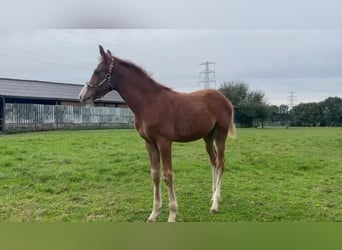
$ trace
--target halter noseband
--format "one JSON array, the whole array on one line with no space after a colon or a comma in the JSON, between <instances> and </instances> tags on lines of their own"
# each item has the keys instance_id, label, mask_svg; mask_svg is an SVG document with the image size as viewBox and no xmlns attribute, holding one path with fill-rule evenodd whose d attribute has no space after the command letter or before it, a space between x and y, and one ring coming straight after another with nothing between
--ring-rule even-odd
<instances>
[{"instance_id":1,"label":"halter noseband","mask_svg":"<svg viewBox=\"0 0 342 250\"><path fill-rule=\"evenodd\" d=\"M86 86L88 86L92 88L96 88L98 91L102 85L106 82L107 82L109 87L110 87L110 91L113 90L112 83L111 85L110 79L111 81L112 72L114 65L114 61L115 61L113 57L112 56L112 61L109 67L109 73L106 74L104 79L97 85L94 85L89 82L86 83Z\"/></svg>"}]
</instances>

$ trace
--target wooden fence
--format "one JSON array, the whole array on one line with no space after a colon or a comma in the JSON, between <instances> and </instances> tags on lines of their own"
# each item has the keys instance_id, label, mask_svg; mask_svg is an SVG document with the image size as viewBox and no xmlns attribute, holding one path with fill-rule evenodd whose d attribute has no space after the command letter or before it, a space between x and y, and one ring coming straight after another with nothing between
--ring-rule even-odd
<instances>
[{"instance_id":1,"label":"wooden fence","mask_svg":"<svg viewBox=\"0 0 342 250\"><path fill-rule=\"evenodd\" d=\"M7 132L41 130L66 129L89 128L112 128L116 127L125 128L133 128L133 114L129 109L125 108L94 107L88 106L64 106L29 104L18 104L6 103L4 113L4 117L5 119L3 131Z\"/></svg>"}]
</instances>

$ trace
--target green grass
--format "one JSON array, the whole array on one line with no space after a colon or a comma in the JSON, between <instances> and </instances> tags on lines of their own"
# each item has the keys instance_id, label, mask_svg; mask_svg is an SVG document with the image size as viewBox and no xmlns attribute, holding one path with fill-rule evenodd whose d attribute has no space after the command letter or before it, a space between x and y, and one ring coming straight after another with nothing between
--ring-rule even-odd
<instances>
[{"instance_id":1,"label":"green grass","mask_svg":"<svg viewBox=\"0 0 342 250\"><path fill-rule=\"evenodd\" d=\"M209 214L211 191L211 172L203 141L185 144L175 143L173 147L173 159L175 175L175 184L179 207L177 221L316 221L342 221L342 129L315 128L291 129L239 129L237 140L228 139L226 155L226 170L222 183L222 200L219 214ZM121 221L146 221L152 207L152 184L150 176L148 157L143 141L134 130L97 130L93 131L65 131L18 134L10 135L0 135L0 221ZM158 221L166 221L168 214L166 189L163 182L163 210Z\"/></svg>"}]
</instances>

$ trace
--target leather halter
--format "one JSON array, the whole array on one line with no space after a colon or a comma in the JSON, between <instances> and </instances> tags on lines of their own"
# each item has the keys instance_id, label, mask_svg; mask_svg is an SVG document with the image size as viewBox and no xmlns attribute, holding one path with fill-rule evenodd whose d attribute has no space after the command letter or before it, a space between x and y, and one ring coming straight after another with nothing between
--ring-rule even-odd
<instances>
[{"instance_id":1,"label":"leather halter","mask_svg":"<svg viewBox=\"0 0 342 250\"><path fill-rule=\"evenodd\" d=\"M98 91L102 85L106 82L107 82L111 92L112 89L113 91L112 83L111 85L110 79L111 81L112 71L114 66L114 62L115 60L112 56L112 61L109 67L109 71L105 76L105 77L99 84L95 85L90 83L91 82L86 82L86 86L93 88L96 88Z\"/></svg>"}]
</instances>

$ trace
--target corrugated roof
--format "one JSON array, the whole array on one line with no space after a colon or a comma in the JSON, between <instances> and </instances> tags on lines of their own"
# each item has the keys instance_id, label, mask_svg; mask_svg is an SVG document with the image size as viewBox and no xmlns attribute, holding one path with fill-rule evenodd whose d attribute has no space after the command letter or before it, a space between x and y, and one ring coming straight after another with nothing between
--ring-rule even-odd
<instances>
[{"instance_id":1,"label":"corrugated roof","mask_svg":"<svg viewBox=\"0 0 342 250\"><path fill-rule=\"evenodd\" d=\"M81 88L82 90L83 85L65 83L49 82L45 81L27 80L14 79L4 78L0 78L0 96L15 97L31 98L54 99L58 100L79 101L79 95ZM100 99L101 101L108 102L124 103L124 101L116 91L112 91Z\"/></svg>"}]
</instances>

